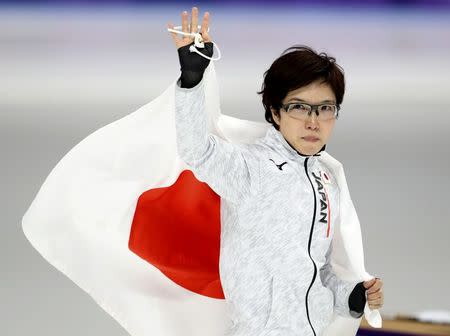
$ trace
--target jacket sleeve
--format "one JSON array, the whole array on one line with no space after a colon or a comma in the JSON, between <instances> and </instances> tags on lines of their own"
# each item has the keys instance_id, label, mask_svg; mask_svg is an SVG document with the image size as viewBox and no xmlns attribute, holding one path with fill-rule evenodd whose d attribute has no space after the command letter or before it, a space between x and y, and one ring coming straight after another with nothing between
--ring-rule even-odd
<instances>
[{"instance_id":1,"label":"jacket sleeve","mask_svg":"<svg viewBox=\"0 0 450 336\"><path fill-rule=\"evenodd\" d=\"M195 176L201 181L205 182L221 197L233 203L241 202L250 195L256 193L259 185L259 163L254 155L245 144L231 143L208 131L208 118L205 107L205 99L204 76L200 82L191 88L181 88L181 78L177 80L175 87L175 115L176 137L178 153L181 158L192 170Z\"/></svg>"},{"instance_id":2,"label":"jacket sleeve","mask_svg":"<svg viewBox=\"0 0 450 336\"><path fill-rule=\"evenodd\" d=\"M365 302L365 292L361 292L361 288L360 284L360 281L346 281L337 276L337 275L333 270L330 261L330 257L332 245L331 243L326 255L326 261L320 270L320 275L323 285L332 291L334 296L334 308L337 314L344 317L349 317L358 318L362 316L364 312L363 310ZM364 303L361 310L357 311L350 309L350 307L361 307L361 293L363 294Z\"/></svg>"}]
</instances>

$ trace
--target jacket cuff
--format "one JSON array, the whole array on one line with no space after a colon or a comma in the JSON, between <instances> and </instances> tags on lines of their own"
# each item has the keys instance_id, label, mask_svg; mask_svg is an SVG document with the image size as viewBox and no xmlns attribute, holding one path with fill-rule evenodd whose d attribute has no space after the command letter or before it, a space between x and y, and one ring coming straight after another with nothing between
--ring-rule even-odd
<instances>
[{"instance_id":1,"label":"jacket cuff","mask_svg":"<svg viewBox=\"0 0 450 336\"><path fill-rule=\"evenodd\" d=\"M204 85L205 79L204 81L204 76L202 76L201 80L192 87L186 87L182 86L182 76L180 75L181 76L177 79L175 87L175 90L179 92L194 92L200 90Z\"/></svg>"},{"instance_id":2,"label":"jacket cuff","mask_svg":"<svg viewBox=\"0 0 450 336\"><path fill-rule=\"evenodd\" d=\"M181 85L179 85L183 88L192 88L195 86L200 82L203 77L204 72L198 72L186 70L182 70L180 78L181 82Z\"/></svg>"},{"instance_id":3,"label":"jacket cuff","mask_svg":"<svg viewBox=\"0 0 450 336\"><path fill-rule=\"evenodd\" d=\"M354 288L349 297L348 304L349 302L350 315L356 318L357 318L361 317L364 313L364 309L366 302L366 290L364 286L362 281L357 284Z\"/></svg>"}]
</instances>

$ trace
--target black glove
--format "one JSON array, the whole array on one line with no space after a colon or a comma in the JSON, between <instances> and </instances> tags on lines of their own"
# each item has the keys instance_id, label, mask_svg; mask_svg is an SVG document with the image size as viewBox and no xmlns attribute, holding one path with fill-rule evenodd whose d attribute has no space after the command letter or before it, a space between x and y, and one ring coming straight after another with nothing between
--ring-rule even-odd
<instances>
[{"instance_id":1,"label":"black glove","mask_svg":"<svg viewBox=\"0 0 450 336\"><path fill-rule=\"evenodd\" d=\"M351 293L349 297L349 306L351 315L355 317L359 317L362 316L366 302L366 298L365 293L366 289L363 284L363 282L359 282L355 287Z\"/></svg>"},{"instance_id":2,"label":"black glove","mask_svg":"<svg viewBox=\"0 0 450 336\"><path fill-rule=\"evenodd\" d=\"M191 44L178 48L178 52L180 65L181 75L180 77L181 81L181 87L186 88L191 88L197 85L201 80L203 76L205 70L209 64L210 60L200 55L195 52L191 52L189 49L191 45L195 45L193 41ZM204 42L204 48L196 48L199 52L211 58L213 54L213 42Z\"/></svg>"}]
</instances>

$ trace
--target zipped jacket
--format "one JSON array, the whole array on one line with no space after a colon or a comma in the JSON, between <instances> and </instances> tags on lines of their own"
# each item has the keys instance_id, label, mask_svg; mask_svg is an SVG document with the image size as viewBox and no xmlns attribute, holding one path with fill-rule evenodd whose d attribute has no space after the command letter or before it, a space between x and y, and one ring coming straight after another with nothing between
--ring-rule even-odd
<instances>
[{"instance_id":1,"label":"zipped jacket","mask_svg":"<svg viewBox=\"0 0 450 336\"><path fill-rule=\"evenodd\" d=\"M335 224L339 221L339 189L331 170L320 159L325 147L318 154L307 156L298 153L274 127L269 127L264 137L259 138L253 143L231 143L208 131L205 104L204 79L192 88L182 88L180 79L175 85L175 119L178 154L192 170L197 179L207 183L221 198L221 239L219 267L220 277L232 324L226 335L231 336L321 335L331 319L334 311L341 316L355 318L362 316L349 309L349 295L360 281L344 281L334 273L329 261Z\"/></svg>"}]
</instances>

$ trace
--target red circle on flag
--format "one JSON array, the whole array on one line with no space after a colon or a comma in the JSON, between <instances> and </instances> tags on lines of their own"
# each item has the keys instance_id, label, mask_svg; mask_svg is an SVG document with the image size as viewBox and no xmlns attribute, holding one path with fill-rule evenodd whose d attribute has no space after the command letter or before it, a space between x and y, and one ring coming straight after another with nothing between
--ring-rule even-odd
<instances>
[{"instance_id":1,"label":"red circle on flag","mask_svg":"<svg viewBox=\"0 0 450 336\"><path fill-rule=\"evenodd\" d=\"M157 268L175 283L193 292L213 298L225 299L219 273L220 237L221 226L220 221L220 197L211 189L207 183L199 181L190 170L183 170L173 186L150 189L141 194L138 200L131 227L128 246L131 251Z\"/></svg>"}]
</instances>

